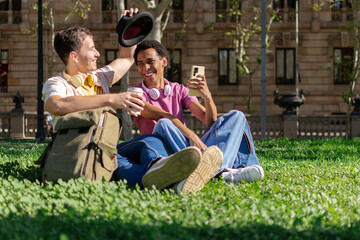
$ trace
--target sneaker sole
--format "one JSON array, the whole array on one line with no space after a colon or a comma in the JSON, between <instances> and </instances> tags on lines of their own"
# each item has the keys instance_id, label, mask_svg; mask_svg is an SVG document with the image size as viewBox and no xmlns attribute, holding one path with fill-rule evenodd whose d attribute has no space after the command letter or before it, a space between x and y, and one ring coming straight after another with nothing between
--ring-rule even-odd
<instances>
[{"instance_id":1,"label":"sneaker sole","mask_svg":"<svg viewBox=\"0 0 360 240\"><path fill-rule=\"evenodd\" d=\"M151 189L154 185L156 189L161 190L173 184L181 181L185 179L196 169L199 164L201 156L201 153L199 149L195 147L188 147L174 154L164 165L153 171L146 173L142 180L144 187Z\"/></svg>"},{"instance_id":2,"label":"sneaker sole","mask_svg":"<svg viewBox=\"0 0 360 240\"><path fill-rule=\"evenodd\" d=\"M263 179L264 177L264 171L262 167L257 165L253 166L258 169L258 173L260 173L260 176L257 176L253 178L251 176L252 181L259 181Z\"/></svg>"},{"instance_id":3,"label":"sneaker sole","mask_svg":"<svg viewBox=\"0 0 360 240\"><path fill-rule=\"evenodd\" d=\"M199 164L193 173L191 173L182 187L181 192L185 194L192 193L196 192L201 190L210 179L213 178L216 173L220 168L222 164L223 154L221 150L216 146L209 146L203 153Z\"/></svg>"}]
</instances>

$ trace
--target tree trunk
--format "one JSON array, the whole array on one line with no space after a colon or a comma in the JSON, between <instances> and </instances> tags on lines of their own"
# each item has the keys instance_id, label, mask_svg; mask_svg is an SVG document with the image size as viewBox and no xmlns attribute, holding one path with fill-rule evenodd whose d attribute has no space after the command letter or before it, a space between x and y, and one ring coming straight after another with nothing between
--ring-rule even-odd
<instances>
[{"instance_id":1,"label":"tree trunk","mask_svg":"<svg viewBox=\"0 0 360 240\"><path fill-rule=\"evenodd\" d=\"M250 114L251 114L251 109L252 93L252 80L253 74L251 73L249 73L248 91L247 107L247 113Z\"/></svg>"},{"instance_id":2,"label":"tree trunk","mask_svg":"<svg viewBox=\"0 0 360 240\"><path fill-rule=\"evenodd\" d=\"M132 121L131 117L128 113L128 112L123 110L121 111L122 131L122 136L123 140L129 140L133 138L132 133ZM120 81L121 81L121 92L127 91L127 89L129 85L129 72L127 72ZM118 19L120 19L125 8L124 0L119 0L118 4L117 5L117 11Z\"/></svg>"}]
</instances>

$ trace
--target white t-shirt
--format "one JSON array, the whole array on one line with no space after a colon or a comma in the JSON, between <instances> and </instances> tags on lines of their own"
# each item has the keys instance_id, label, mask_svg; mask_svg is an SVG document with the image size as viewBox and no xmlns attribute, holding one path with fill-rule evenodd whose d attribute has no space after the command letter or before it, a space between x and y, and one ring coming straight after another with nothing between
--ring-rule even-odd
<instances>
[{"instance_id":1,"label":"white t-shirt","mask_svg":"<svg viewBox=\"0 0 360 240\"><path fill-rule=\"evenodd\" d=\"M55 96L67 97L74 96L84 96L81 87L76 88L69 82L65 78L61 72L59 75L54 77L50 78L44 83L42 93L42 99L45 103L50 97ZM109 65L107 65L102 68L96 70L91 73L96 75L98 81L97 85L100 85L103 89L104 94L110 93L109 86L111 86L114 74L114 69ZM52 115L52 121L53 127L55 130L55 126L60 116Z\"/></svg>"}]
</instances>

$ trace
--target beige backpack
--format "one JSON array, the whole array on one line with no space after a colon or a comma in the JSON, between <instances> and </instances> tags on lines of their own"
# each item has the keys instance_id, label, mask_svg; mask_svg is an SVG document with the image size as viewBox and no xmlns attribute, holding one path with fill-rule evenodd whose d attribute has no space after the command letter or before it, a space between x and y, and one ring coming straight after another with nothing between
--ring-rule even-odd
<instances>
[{"instance_id":1,"label":"beige backpack","mask_svg":"<svg viewBox=\"0 0 360 240\"><path fill-rule=\"evenodd\" d=\"M82 176L88 179L95 180L110 180L114 171L117 169L117 159L115 155L117 152L117 145L119 140L121 129L120 123L115 111L111 108L108 107L91 110L87 110L68 114L60 118L57 123L55 128L56 134L55 140L50 144L37 162L37 164L44 166L43 177L43 181L57 181L59 178L65 181L71 178L78 178Z\"/></svg>"}]
</instances>

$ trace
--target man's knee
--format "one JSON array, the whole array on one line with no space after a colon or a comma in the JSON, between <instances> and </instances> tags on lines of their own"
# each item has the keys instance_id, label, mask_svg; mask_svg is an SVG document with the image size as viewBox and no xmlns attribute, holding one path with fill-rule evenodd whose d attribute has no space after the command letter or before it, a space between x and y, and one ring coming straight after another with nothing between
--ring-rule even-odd
<instances>
[{"instance_id":1,"label":"man's knee","mask_svg":"<svg viewBox=\"0 0 360 240\"><path fill-rule=\"evenodd\" d=\"M245 117L244 113L238 110L231 110L229 113L230 115L235 117L238 118L245 118Z\"/></svg>"},{"instance_id":2,"label":"man's knee","mask_svg":"<svg viewBox=\"0 0 360 240\"><path fill-rule=\"evenodd\" d=\"M163 119L158 120L157 124L162 125L167 125L172 124L172 121L166 118L161 118Z\"/></svg>"},{"instance_id":3,"label":"man's knee","mask_svg":"<svg viewBox=\"0 0 360 240\"><path fill-rule=\"evenodd\" d=\"M155 132L161 129L165 129L170 128L168 127L174 124L171 121L171 120L165 118L161 118L163 119L158 120L155 126L154 127L154 132Z\"/></svg>"},{"instance_id":4,"label":"man's knee","mask_svg":"<svg viewBox=\"0 0 360 240\"><path fill-rule=\"evenodd\" d=\"M155 142L162 143L162 138L159 136L151 134L147 134L139 136L143 138L139 139L139 141L144 143L146 144L150 142Z\"/></svg>"},{"instance_id":5,"label":"man's knee","mask_svg":"<svg viewBox=\"0 0 360 240\"><path fill-rule=\"evenodd\" d=\"M230 121L228 120L232 121L234 120L238 121L241 121L245 119L246 119L246 118L243 112L242 112L238 110L232 110L227 113L223 115L222 114L222 118L226 121Z\"/></svg>"}]
</instances>

